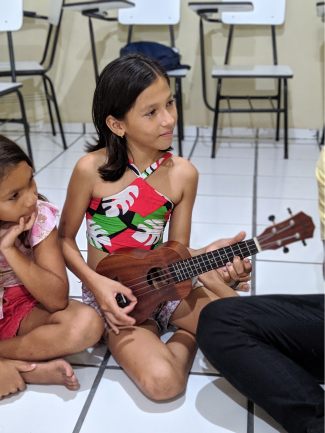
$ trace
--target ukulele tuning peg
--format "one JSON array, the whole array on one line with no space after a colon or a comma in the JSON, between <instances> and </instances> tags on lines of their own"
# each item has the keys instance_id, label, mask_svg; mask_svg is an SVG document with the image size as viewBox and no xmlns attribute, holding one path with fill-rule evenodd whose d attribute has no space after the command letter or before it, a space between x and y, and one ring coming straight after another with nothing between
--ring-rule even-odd
<instances>
[{"instance_id":1,"label":"ukulele tuning peg","mask_svg":"<svg viewBox=\"0 0 325 433\"><path fill-rule=\"evenodd\" d=\"M268 220L273 222L273 224L275 220L275 216L274 215L270 215L268 218Z\"/></svg>"},{"instance_id":2,"label":"ukulele tuning peg","mask_svg":"<svg viewBox=\"0 0 325 433\"><path fill-rule=\"evenodd\" d=\"M292 212L290 208L287 208L288 211L291 216L292 214Z\"/></svg>"},{"instance_id":3,"label":"ukulele tuning peg","mask_svg":"<svg viewBox=\"0 0 325 433\"><path fill-rule=\"evenodd\" d=\"M306 246L307 246L306 242L304 241L306 240L302 240L303 245Z\"/></svg>"},{"instance_id":4,"label":"ukulele tuning peg","mask_svg":"<svg viewBox=\"0 0 325 433\"><path fill-rule=\"evenodd\" d=\"M283 251L284 253L288 253L289 252L289 248L285 247L284 246Z\"/></svg>"}]
</instances>

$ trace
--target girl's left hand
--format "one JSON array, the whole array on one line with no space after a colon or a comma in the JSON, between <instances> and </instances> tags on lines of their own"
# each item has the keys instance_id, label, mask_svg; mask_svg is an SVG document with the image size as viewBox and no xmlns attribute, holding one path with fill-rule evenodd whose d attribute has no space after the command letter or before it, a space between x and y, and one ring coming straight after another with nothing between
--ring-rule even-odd
<instances>
[{"instance_id":1,"label":"girl's left hand","mask_svg":"<svg viewBox=\"0 0 325 433\"><path fill-rule=\"evenodd\" d=\"M20 217L19 222L18 224L14 224L1 238L0 236L0 250L3 254L6 250L9 250L14 247L16 238L24 231L27 231L31 229L35 222L36 218L36 212L34 212L27 223L25 223L24 217Z\"/></svg>"},{"instance_id":2,"label":"girl's left hand","mask_svg":"<svg viewBox=\"0 0 325 433\"><path fill-rule=\"evenodd\" d=\"M236 282L240 282L239 283L236 288L237 291L248 291L250 286L246 283L251 280L250 274L252 270L251 262L248 258L242 259L239 257L235 257L232 263L228 262L226 266L216 269L216 272L218 272L228 286L233 286ZM212 243L206 247L206 252L208 252L228 246L243 241L246 235L246 232L239 232L235 237L231 238L221 239Z\"/></svg>"}]
</instances>

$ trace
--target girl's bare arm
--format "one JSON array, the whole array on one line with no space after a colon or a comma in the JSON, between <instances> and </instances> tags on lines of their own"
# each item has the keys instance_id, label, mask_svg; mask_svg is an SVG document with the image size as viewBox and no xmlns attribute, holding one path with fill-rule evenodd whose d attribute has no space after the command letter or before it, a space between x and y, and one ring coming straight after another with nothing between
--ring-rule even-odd
<instances>
[{"instance_id":1,"label":"girl's bare arm","mask_svg":"<svg viewBox=\"0 0 325 433\"><path fill-rule=\"evenodd\" d=\"M74 170L69 184L66 201L63 210L59 227L59 238L65 260L68 267L85 285L94 295L105 316L107 321L117 334L119 329L115 325L133 325L135 320L127 315L134 307L136 303L136 299L131 290L117 282L109 279L98 274L86 264L79 250L75 239L83 219L92 197L92 192L97 168L94 163L93 154L89 154L80 159ZM123 309L119 308L116 302L115 297L117 293L122 293L127 296L131 302L129 306Z\"/></svg>"},{"instance_id":2,"label":"girl's bare arm","mask_svg":"<svg viewBox=\"0 0 325 433\"><path fill-rule=\"evenodd\" d=\"M25 224L21 218L20 224L12 228L11 232L1 239L1 250L4 256L17 276L30 293L51 313L65 308L68 303L68 298L69 286L63 257L57 239L57 230L55 227L50 234L38 244L34 248L34 262L24 255L14 244L15 237L13 231L17 230ZM35 214L34 216L29 225L35 221ZM27 229L32 228L27 225Z\"/></svg>"},{"instance_id":3,"label":"girl's bare arm","mask_svg":"<svg viewBox=\"0 0 325 433\"><path fill-rule=\"evenodd\" d=\"M183 159L178 159L178 166L175 166L175 170L173 182L175 184L182 190L182 195L181 199L172 212L169 227L168 240L172 240L180 242L187 247L189 247L191 227L192 212L197 191L198 179L198 173L196 168L188 161Z\"/></svg>"}]
</instances>

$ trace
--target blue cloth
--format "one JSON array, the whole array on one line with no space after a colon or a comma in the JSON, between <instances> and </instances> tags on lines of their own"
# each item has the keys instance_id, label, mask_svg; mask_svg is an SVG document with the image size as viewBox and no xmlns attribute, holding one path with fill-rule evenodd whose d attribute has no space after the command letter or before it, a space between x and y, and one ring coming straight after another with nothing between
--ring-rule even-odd
<instances>
[{"instance_id":1,"label":"blue cloth","mask_svg":"<svg viewBox=\"0 0 325 433\"><path fill-rule=\"evenodd\" d=\"M139 42L134 42L128 44L120 50L120 55L123 56L130 53L139 53L147 55L149 57L156 59L164 68L167 71L178 69L184 69L182 68L190 69L190 66L180 64L180 55L170 47L154 42L143 41Z\"/></svg>"}]
</instances>

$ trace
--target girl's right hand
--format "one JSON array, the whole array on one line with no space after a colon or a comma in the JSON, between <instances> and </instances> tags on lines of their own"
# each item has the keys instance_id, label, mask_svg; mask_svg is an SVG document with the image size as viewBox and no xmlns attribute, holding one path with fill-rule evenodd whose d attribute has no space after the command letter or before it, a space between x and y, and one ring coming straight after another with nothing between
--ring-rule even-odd
<instances>
[{"instance_id":1,"label":"girl's right hand","mask_svg":"<svg viewBox=\"0 0 325 433\"><path fill-rule=\"evenodd\" d=\"M7 395L16 393L16 392L25 390L26 386L24 381L19 373L25 372L33 371L36 367L36 363L30 363L22 361L5 359L0 358L0 400Z\"/></svg>"},{"instance_id":2,"label":"girl's right hand","mask_svg":"<svg viewBox=\"0 0 325 433\"><path fill-rule=\"evenodd\" d=\"M136 320L128 315L134 308L137 302L137 298L133 294L131 290L118 282L97 274L93 285L92 286L92 290L100 307L104 314L107 322L117 336L119 332L118 326L130 326L135 325ZM118 293L120 293L127 297L131 304L124 308L119 307L115 298Z\"/></svg>"},{"instance_id":3,"label":"girl's right hand","mask_svg":"<svg viewBox=\"0 0 325 433\"><path fill-rule=\"evenodd\" d=\"M4 252L14 247L16 238L24 231L26 231L30 230L33 226L35 222L36 218L36 212L34 212L27 223L25 223L24 217L21 217L18 224L15 224L12 226L10 228L1 238L0 236L0 251Z\"/></svg>"}]
</instances>

